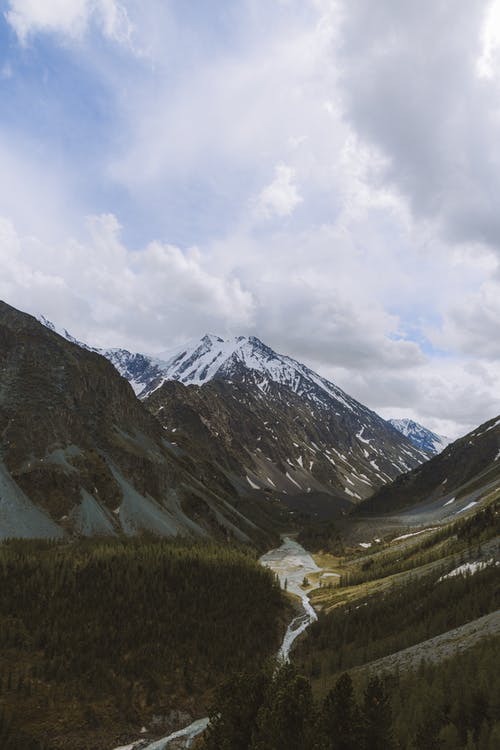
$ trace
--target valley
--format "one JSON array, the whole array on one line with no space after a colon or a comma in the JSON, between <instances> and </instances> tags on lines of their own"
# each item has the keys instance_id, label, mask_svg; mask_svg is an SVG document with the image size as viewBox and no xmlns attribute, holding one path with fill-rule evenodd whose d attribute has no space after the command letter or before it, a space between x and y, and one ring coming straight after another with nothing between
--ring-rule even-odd
<instances>
[{"instance_id":1,"label":"valley","mask_svg":"<svg viewBox=\"0 0 500 750\"><path fill-rule=\"evenodd\" d=\"M166 748L253 750L328 747L326 706L351 682L356 710L367 712L371 694L398 707L390 724L402 750L428 750L427 744L411 745L410 733L458 734L456 749L488 750L498 729L493 697L480 695L489 708L478 724L459 722L450 708L427 729L418 717L423 703L415 677L425 659L430 681L435 667L453 673L474 654L488 663L499 641L499 575L500 419L495 417L451 444L419 425L402 421L397 428L300 363L275 352L253 336L225 340L211 335L154 366L145 356L97 351L4 304L0 309L0 501L0 739L6 750L162 750ZM399 683L412 694L413 710L398 703ZM277 725L282 733L270 740Z\"/></svg>"},{"instance_id":2,"label":"valley","mask_svg":"<svg viewBox=\"0 0 500 750\"><path fill-rule=\"evenodd\" d=\"M386 0L2 0L0 16L0 750L500 750L500 212L500 0L418 2Z\"/></svg>"}]
</instances>

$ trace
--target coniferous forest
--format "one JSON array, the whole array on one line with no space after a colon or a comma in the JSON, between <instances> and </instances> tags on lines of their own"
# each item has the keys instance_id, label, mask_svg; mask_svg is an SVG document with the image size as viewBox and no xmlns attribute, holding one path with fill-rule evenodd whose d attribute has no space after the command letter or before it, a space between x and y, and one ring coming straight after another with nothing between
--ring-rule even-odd
<instances>
[{"instance_id":1,"label":"coniferous forest","mask_svg":"<svg viewBox=\"0 0 500 750\"><path fill-rule=\"evenodd\" d=\"M261 664L275 652L283 632L285 606L280 589L271 573L258 565L254 554L222 546L143 540L91 541L68 544L13 541L0 546L0 747L5 750L112 747L113 739L138 731L143 724L181 708L198 716L205 710L216 684L251 664Z\"/></svg>"},{"instance_id":2,"label":"coniferous forest","mask_svg":"<svg viewBox=\"0 0 500 750\"><path fill-rule=\"evenodd\" d=\"M341 674L325 696L315 696L309 681L290 665L285 665L275 672L269 667L266 671L240 674L218 692L206 738L200 744L200 750L497 750L500 745L500 677L498 671L500 644L499 639L490 639L462 654L458 654L437 665L422 664L417 671L383 677L358 675L355 683L348 673Z\"/></svg>"},{"instance_id":3,"label":"coniferous forest","mask_svg":"<svg viewBox=\"0 0 500 750\"><path fill-rule=\"evenodd\" d=\"M396 652L450 630L496 610L500 607L500 592L498 568L494 564L472 575L459 575L436 581L436 575L413 579L404 584L395 584L384 594L368 598L363 602L333 609L313 623L295 651L295 659L303 672L314 678L326 677Z\"/></svg>"}]
</instances>

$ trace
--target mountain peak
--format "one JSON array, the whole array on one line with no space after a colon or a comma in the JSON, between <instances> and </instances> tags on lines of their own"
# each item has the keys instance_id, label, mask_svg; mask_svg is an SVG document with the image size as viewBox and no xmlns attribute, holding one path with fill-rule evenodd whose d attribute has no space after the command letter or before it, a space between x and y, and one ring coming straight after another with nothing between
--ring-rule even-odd
<instances>
[{"instance_id":1,"label":"mountain peak","mask_svg":"<svg viewBox=\"0 0 500 750\"><path fill-rule=\"evenodd\" d=\"M414 446L433 455L440 453L451 441L446 437L433 432L419 423L409 418L402 418L400 419L389 419L390 424L401 433L407 437Z\"/></svg>"}]
</instances>

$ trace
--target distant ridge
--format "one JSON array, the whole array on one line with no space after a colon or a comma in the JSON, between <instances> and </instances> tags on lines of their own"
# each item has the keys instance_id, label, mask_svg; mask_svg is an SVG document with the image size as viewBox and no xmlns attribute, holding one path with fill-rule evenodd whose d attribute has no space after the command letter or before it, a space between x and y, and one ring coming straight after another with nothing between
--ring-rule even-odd
<instances>
[{"instance_id":1,"label":"distant ridge","mask_svg":"<svg viewBox=\"0 0 500 750\"><path fill-rule=\"evenodd\" d=\"M451 441L448 437L436 434L422 425L408 418L401 419L390 419L389 422L400 432L407 437L414 446L433 455L440 453Z\"/></svg>"}]
</instances>

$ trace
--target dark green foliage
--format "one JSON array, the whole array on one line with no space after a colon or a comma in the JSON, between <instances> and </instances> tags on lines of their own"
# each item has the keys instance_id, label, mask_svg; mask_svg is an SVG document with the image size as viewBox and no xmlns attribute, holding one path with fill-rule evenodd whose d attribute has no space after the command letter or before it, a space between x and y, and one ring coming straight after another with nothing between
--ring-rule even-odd
<instances>
[{"instance_id":1,"label":"dark green foliage","mask_svg":"<svg viewBox=\"0 0 500 750\"><path fill-rule=\"evenodd\" d=\"M393 705L394 732L399 742L399 746L405 750L460 750L464 748L475 750L496 750L500 745L496 744L500 736L500 638L486 639L477 646L435 665L422 664L421 668L415 672L393 675L384 683Z\"/></svg>"},{"instance_id":2,"label":"dark green foliage","mask_svg":"<svg viewBox=\"0 0 500 750\"><path fill-rule=\"evenodd\" d=\"M344 673L319 707L314 704L307 681L290 666L283 667L272 678L267 670L260 683L255 674L241 675L222 692L214 708L211 731L201 745L202 750L435 750L498 750L500 735L500 638L486 640L464 653L459 653L436 665L423 665L415 672L368 678L358 677L358 689L354 692L350 677ZM238 715L244 716L245 733L237 734ZM251 712L247 710L247 696L251 701Z\"/></svg>"},{"instance_id":3,"label":"dark green foliage","mask_svg":"<svg viewBox=\"0 0 500 750\"><path fill-rule=\"evenodd\" d=\"M210 717L210 723L204 743L205 750L246 750L251 747L252 738L256 725L258 713L272 684L272 673L269 667L267 671L239 674L229 681L224 683L218 691L216 703Z\"/></svg>"},{"instance_id":4,"label":"dark green foliage","mask_svg":"<svg viewBox=\"0 0 500 750\"><path fill-rule=\"evenodd\" d=\"M307 549L312 552L324 551L336 555L340 555L344 554L344 548L340 534L334 522L317 522L315 523L308 523L298 534L297 541Z\"/></svg>"},{"instance_id":5,"label":"dark green foliage","mask_svg":"<svg viewBox=\"0 0 500 750\"><path fill-rule=\"evenodd\" d=\"M320 674L334 674L351 667L362 664L413 645L493 611L500 606L500 589L498 585L498 569L491 566L473 575L457 576L437 582L436 574L423 578L412 580L403 585L389 589L384 595L370 598L365 602L337 608L313 623L294 652L296 662L307 675L316 677Z\"/></svg>"},{"instance_id":6,"label":"dark green foliage","mask_svg":"<svg viewBox=\"0 0 500 750\"><path fill-rule=\"evenodd\" d=\"M361 713L355 699L352 681L348 674L344 674L338 680L334 688L329 692L324 701L319 718L319 733L322 741L320 746L322 750L359 750L362 743L363 733L361 719Z\"/></svg>"},{"instance_id":7,"label":"dark green foliage","mask_svg":"<svg viewBox=\"0 0 500 750\"><path fill-rule=\"evenodd\" d=\"M397 573L413 570L429 563L454 555L468 554L473 547L478 548L484 543L500 534L500 503L496 501L470 517L446 526L420 539L417 546L410 544L403 548L398 547L392 551L385 551L382 555L377 553L377 548L372 548L372 558L369 552L363 552L363 557L369 556L357 572L350 572L348 576L342 576L339 583L341 587L352 586L368 581L380 579Z\"/></svg>"},{"instance_id":8,"label":"dark green foliage","mask_svg":"<svg viewBox=\"0 0 500 750\"><path fill-rule=\"evenodd\" d=\"M194 696L203 696L226 675L240 671L251 663L260 666L280 645L283 599L273 573L259 566L251 554L225 547L158 541L91 542L67 545L12 542L0 547L0 706L7 706L15 719L21 706L45 702L56 710L67 701L77 703L81 724L89 728L107 720L93 705L111 702L116 721L141 722L159 706L178 708Z\"/></svg>"},{"instance_id":9,"label":"dark green foliage","mask_svg":"<svg viewBox=\"0 0 500 750\"><path fill-rule=\"evenodd\" d=\"M274 677L264 701L257 716L254 737L250 750L302 750L311 746L313 738L313 702L310 684L305 678L299 675L291 665L287 664L281 667Z\"/></svg>"},{"instance_id":10,"label":"dark green foliage","mask_svg":"<svg viewBox=\"0 0 500 750\"><path fill-rule=\"evenodd\" d=\"M30 737L20 730L14 723L4 712L0 712L0 748L3 750L45 750L44 745Z\"/></svg>"},{"instance_id":11,"label":"dark green foliage","mask_svg":"<svg viewBox=\"0 0 500 750\"><path fill-rule=\"evenodd\" d=\"M363 709L362 715L363 719L363 739L361 744L364 750L391 750L394 746L392 732L392 720L390 702L387 694L382 683L376 676L370 680L364 692Z\"/></svg>"}]
</instances>

